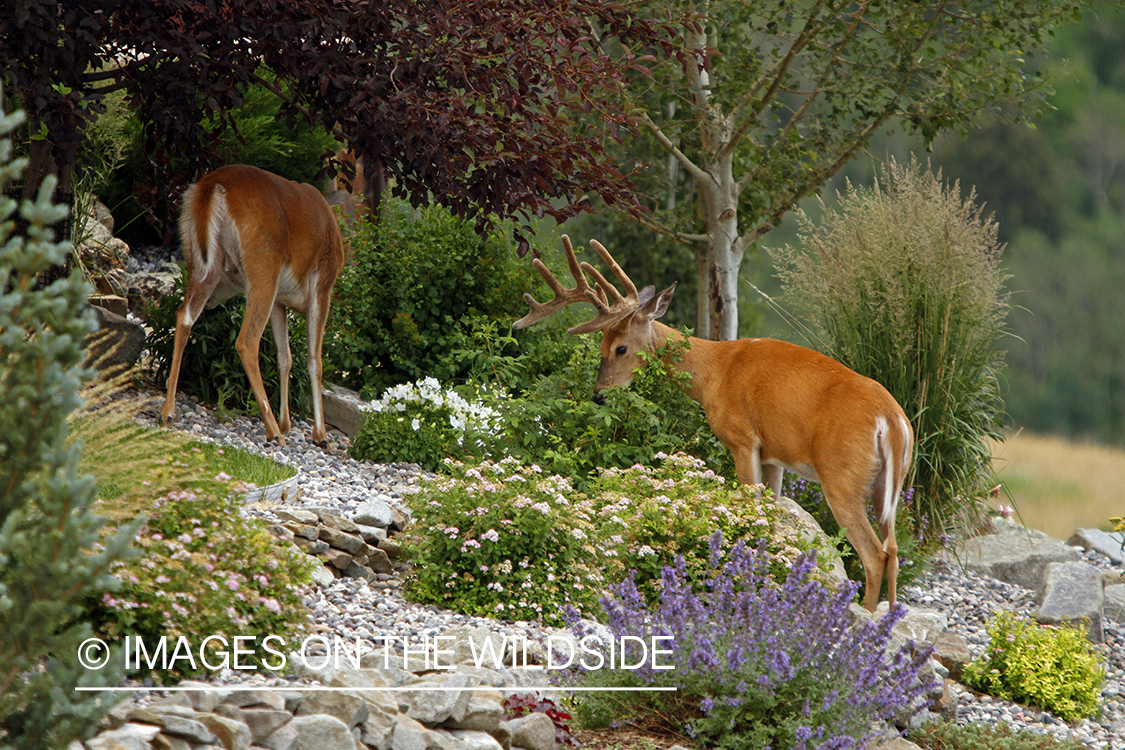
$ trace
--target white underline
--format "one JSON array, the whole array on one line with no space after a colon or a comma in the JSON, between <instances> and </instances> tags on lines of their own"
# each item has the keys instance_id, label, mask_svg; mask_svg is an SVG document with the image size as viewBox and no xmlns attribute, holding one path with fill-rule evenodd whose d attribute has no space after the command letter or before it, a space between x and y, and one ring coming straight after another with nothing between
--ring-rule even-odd
<instances>
[{"instance_id":1,"label":"white underline","mask_svg":"<svg viewBox=\"0 0 1125 750\"><path fill-rule=\"evenodd\" d=\"M87 692L136 692L140 691L187 692L227 691L236 692L258 691L267 692L305 692L378 691L407 692L446 692L468 690L493 690L503 692L522 692L527 691L550 692L674 692L679 689L675 687L575 687L541 686L513 687L500 688L486 685L459 687L429 686L367 687L336 687L295 685L282 687L263 686L259 687L244 686L168 687L75 687L74 691Z\"/></svg>"}]
</instances>

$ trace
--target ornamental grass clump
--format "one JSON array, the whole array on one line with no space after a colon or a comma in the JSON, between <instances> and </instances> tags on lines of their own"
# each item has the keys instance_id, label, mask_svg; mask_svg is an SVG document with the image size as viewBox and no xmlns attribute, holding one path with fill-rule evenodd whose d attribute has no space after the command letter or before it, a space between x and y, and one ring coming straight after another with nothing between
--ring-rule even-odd
<instances>
[{"instance_id":1,"label":"ornamental grass clump","mask_svg":"<svg viewBox=\"0 0 1125 750\"><path fill-rule=\"evenodd\" d=\"M859 373L881 382L902 406L915 431L915 457L908 483L916 488L914 513L930 542L936 543L943 534L981 523L981 504L975 502L992 484L992 456L986 438L1002 440L1003 405L998 377L1004 361L999 345L1009 307L996 224L976 202L972 192L963 199L957 184L945 186L941 177L912 162L908 165L889 164L881 181L870 188L847 188L834 207L822 205L823 218L817 224L801 211L799 245L771 251L790 300L805 313L826 352Z\"/></svg>"},{"instance_id":2,"label":"ornamental grass clump","mask_svg":"<svg viewBox=\"0 0 1125 750\"><path fill-rule=\"evenodd\" d=\"M661 718L712 748L835 749L866 747L869 740L887 730L882 724L904 711L911 715L922 709L924 692L935 687L920 677L933 648L916 648L910 643L892 654L889 647L892 628L905 612L900 606L875 621L853 624L848 609L858 584L846 583L833 593L814 578L815 562L813 554L802 555L780 585L771 573L772 561L764 547L752 548L739 542L724 556L721 535L717 531L710 545L713 574L702 591L695 591L683 560L664 570L660 606L649 607L631 579L612 587L610 595L603 598L608 627L617 642L629 635L648 642L654 637L668 637L660 665L650 658L635 670L593 670L580 675L584 684L624 687L676 687L676 693L659 693L653 704L644 703L652 693L617 693L617 699L584 700L590 693L579 694L581 714L589 721L634 717L641 722ZM618 663L636 664L642 659L628 647ZM573 627L580 638L588 634L582 627Z\"/></svg>"},{"instance_id":3,"label":"ornamental grass clump","mask_svg":"<svg viewBox=\"0 0 1125 750\"><path fill-rule=\"evenodd\" d=\"M498 462L486 461L475 467L448 460L449 476L441 476L420 487L411 505L415 521L403 537L404 547L415 563L407 583L407 596L418 602L435 604L470 614L517 620L538 620L554 625L563 625L562 614L572 607L583 615L594 613L604 580L602 572L604 556L593 543L593 510L589 499L574 493L569 479L544 472L537 466L523 466L511 457Z\"/></svg>"},{"instance_id":4,"label":"ornamental grass clump","mask_svg":"<svg viewBox=\"0 0 1125 750\"><path fill-rule=\"evenodd\" d=\"M1084 628L1041 626L1005 610L996 614L989 623L990 644L983 656L965 667L962 680L969 686L1000 698L1039 706L1068 721L1076 721L1093 715L1098 711L1101 689L1105 676L1101 661L1089 642Z\"/></svg>"}]
</instances>

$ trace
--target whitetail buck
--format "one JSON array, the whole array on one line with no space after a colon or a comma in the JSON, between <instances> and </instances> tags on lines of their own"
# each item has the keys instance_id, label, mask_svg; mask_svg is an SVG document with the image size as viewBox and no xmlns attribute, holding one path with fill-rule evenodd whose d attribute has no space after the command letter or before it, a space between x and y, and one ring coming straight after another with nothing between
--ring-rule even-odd
<instances>
[{"instance_id":1,"label":"whitetail buck","mask_svg":"<svg viewBox=\"0 0 1125 750\"><path fill-rule=\"evenodd\" d=\"M267 439L278 439L289 430L288 379L292 364L286 321L286 308L307 315L308 367L311 381L314 419L313 440L325 446L327 437L321 395L322 343L329 310L331 290L344 261L341 236L337 220L321 193L310 185L297 183L254 167L233 164L210 173L185 191L179 229L188 281L177 317L172 361L161 420L169 423L175 410L175 396L183 353L193 325L205 306L212 307L242 292L247 298L245 318L235 345L264 419ZM276 344L281 387L281 423L273 415L259 370L259 343L268 321Z\"/></svg>"},{"instance_id":2,"label":"whitetail buck","mask_svg":"<svg viewBox=\"0 0 1125 750\"><path fill-rule=\"evenodd\" d=\"M865 607L874 612L885 571L890 604L895 603L898 562L894 526L898 500L912 454L913 432L903 410L882 385L815 351L782 341L762 338L731 341L712 341L689 337L689 347L672 367L692 375L687 394L703 406L711 428L733 455L739 482L746 485L766 484L778 497L784 468L820 483L834 517L861 558L865 571ZM542 305L525 293L531 312L512 326L525 329L571 303L586 302L596 307L597 317L569 329L574 334L602 330L601 361L594 392L630 383L641 364L640 351L656 352L669 338L683 338L683 334L655 320L666 312L676 284L657 294L651 285L639 291L601 243L590 241L626 290L624 296L588 263L578 264L568 237L562 239L576 287L566 290L539 259L532 261L556 296ZM883 542L876 535L866 514L866 498L870 494ZM586 272L596 281L591 289Z\"/></svg>"}]
</instances>

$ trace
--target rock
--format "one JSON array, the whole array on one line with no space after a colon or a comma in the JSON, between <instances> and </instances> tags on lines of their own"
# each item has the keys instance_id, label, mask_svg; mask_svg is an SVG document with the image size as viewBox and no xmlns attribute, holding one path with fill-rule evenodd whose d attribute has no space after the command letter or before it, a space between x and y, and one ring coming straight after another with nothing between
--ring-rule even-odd
<instances>
[{"instance_id":1,"label":"rock","mask_svg":"<svg viewBox=\"0 0 1125 750\"><path fill-rule=\"evenodd\" d=\"M460 674L453 674L439 684L445 690L430 690L404 691L398 694L400 711L423 724L434 726L450 720L456 723L464 719L468 710L472 689L455 690L451 688L472 688L479 684L475 678ZM437 687L436 681L419 683L418 687Z\"/></svg>"},{"instance_id":2,"label":"rock","mask_svg":"<svg viewBox=\"0 0 1125 750\"><path fill-rule=\"evenodd\" d=\"M297 730L292 724L292 722L287 722L286 724L267 737L256 740L256 745L267 750L297 750L298 736Z\"/></svg>"},{"instance_id":3,"label":"rock","mask_svg":"<svg viewBox=\"0 0 1125 750\"><path fill-rule=\"evenodd\" d=\"M144 329L140 324L100 307L94 307L98 322L98 330L86 339L87 363L101 370L109 370L116 367L131 367L138 362L145 345L146 337Z\"/></svg>"},{"instance_id":4,"label":"rock","mask_svg":"<svg viewBox=\"0 0 1125 750\"><path fill-rule=\"evenodd\" d=\"M368 704L359 692L351 691L302 691L303 700L296 713L297 717L324 714L337 718L347 726L349 730L367 719L369 714Z\"/></svg>"},{"instance_id":5,"label":"rock","mask_svg":"<svg viewBox=\"0 0 1125 750\"><path fill-rule=\"evenodd\" d=\"M366 554L367 544L363 539L358 536L328 527L320 527L319 532L319 539L326 542L334 548L344 551L354 556L362 553Z\"/></svg>"},{"instance_id":6,"label":"rock","mask_svg":"<svg viewBox=\"0 0 1125 750\"><path fill-rule=\"evenodd\" d=\"M292 727L296 736L294 750L358 750L356 739L348 725L334 716L321 714L296 716L287 727Z\"/></svg>"},{"instance_id":7,"label":"rock","mask_svg":"<svg viewBox=\"0 0 1125 750\"><path fill-rule=\"evenodd\" d=\"M250 729L242 722L212 713L199 715L199 720L217 737L218 743L228 750L249 750L251 743L251 736Z\"/></svg>"},{"instance_id":8,"label":"rock","mask_svg":"<svg viewBox=\"0 0 1125 750\"><path fill-rule=\"evenodd\" d=\"M262 707L277 710L286 710L285 697L276 691L264 690L240 690L231 692L229 696L223 698L222 703L244 708L257 708Z\"/></svg>"},{"instance_id":9,"label":"rock","mask_svg":"<svg viewBox=\"0 0 1125 750\"><path fill-rule=\"evenodd\" d=\"M231 691L213 686L198 681L184 680L179 686L185 688L209 688L205 690L193 690L183 693L188 699L193 708L199 713L209 713L232 693Z\"/></svg>"},{"instance_id":10,"label":"rock","mask_svg":"<svg viewBox=\"0 0 1125 750\"><path fill-rule=\"evenodd\" d=\"M484 731L469 730L461 729L454 729L449 732L462 746L466 750L504 750L503 746L490 734Z\"/></svg>"},{"instance_id":11,"label":"rock","mask_svg":"<svg viewBox=\"0 0 1125 750\"><path fill-rule=\"evenodd\" d=\"M342 571L344 576L351 578L361 578L369 583L376 580L376 573L366 566L353 562L347 568Z\"/></svg>"},{"instance_id":12,"label":"rock","mask_svg":"<svg viewBox=\"0 0 1125 750\"><path fill-rule=\"evenodd\" d=\"M1092 566L1082 562L1050 563L1046 569L1039 597L1040 605L1035 617L1038 622L1055 625L1084 621L1088 626L1088 638L1095 643L1104 643L1102 616L1104 601L1104 580L1100 571Z\"/></svg>"},{"instance_id":13,"label":"rock","mask_svg":"<svg viewBox=\"0 0 1125 750\"><path fill-rule=\"evenodd\" d=\"M217 739L204 723L195 719L195 711L189 708L168 706L133 710L132 721L159 725L165 734L181 737L193 744L213 744Z\"/></svg>"},{"instance_id":14,"label":"rock","mask_svg":"<svg viewBox=\"0 0 1125 750\"><path fill-rule=\"evenodd\" d=\"M351 521L343 517L338 510L331 508L314 507L309 509L317 514L320 524L331 529L348 533L358 533L358 527Z\"/></svg>"},{"instance_id":15,"label":"rock","mask_svg":"<svg viewBox=\"0 0 1125 750\"><path fill-rule=\"evenodd\" d=\"M365 525L357 522L356 525L359 530L359 534L370 546L378 546L379 543L387 539L387 533L385 528Z\"/></svg>"},{"instance_id":16,"label":"rock","mask_svg":"<svg viewBox=\"0 0 1125 750\"><path fill-rule=\"evenodd\" d=\"M1105 588L1105 592L1104 616L1114 620L1119 623L1125 623L1125 584L1116 584Z\"/></svg>"},{"instance_id":17,"label":"rock","mask_svg":"<svg viewBox=\"0 0 1125 750\"><path fill-rule=\"evenodd\" d=\"M940 634L934 644L935 649L934 656L938 661L948 669L950 678L956 681L960 681L964 667L974 659L965 639L961 635L948 631Z\"/></svg>"},{"instance_id":18,"label":"rock","mask_svg":"<svg viewBox=\"0 0 1125 750\"><path fill-rule=\"evenodd\" d=\"M327 424L352 437L358 429L365 415L364 407L366 403L355 392L340 386L326 383L322 386L324 417Z\"/></svg>"},{"instance_id":19,"label":"rock","mask_svg":"<svg viewBox=\"0 0 1125 750\"><path fill-rule=\"evenodd\" d=\"M1097 529L1078 529L1068 541L1069 545L1083 548L1087 551L1093 551L1106 557L1115 565L1122 565L1125 561L1125 553L1122 546L1125 539L1121 532L1107 532Z\"/></svg>"},{"instance_id":20,"label":"rock","mask_svg":"<svg viewBox=\"0 0 1125 750\"><path fill-rule=\"evenodd\" d=\"M132 723L126 723L117 729L106 731L90 739L85 742L87 750L150 750L150 744L160 732L160 726Z\"/></svg>"},{"instance_id":21,"label":"rock","mask_svg":"<svg viewBox=\"0 0 1125 750\"><path fill-rule=\"evenodd\" d=\"M274 733L280 728L292 720L293 715L287 711L269 708L240 708L226 703L215 708L215 713L244 723L250 729L252 743L255 744Z\"/></svg>"},{"instance_id":22,"label":"rock","mask_svg":"<svg viewBox=\"0 0 1125 750\"><path fill-rule=\"evenodd\" d=\"M525 748L527 750L554 750L555 746L556 729L552 720L544 713L533 713L507 722L507 726L511 732L511 743L513 747Z\"/></svg>"},{"instance_id":23,"label":"rock","mask_svg":"<svg viewBox=\"0 0 1125 750\"><path fill-rule=\"evenodd\" d=\"M378 547L380 550L384 551L389 558L398 559L402 558L402 549L398 542L392 538L388 538L379 542Z\"/></svg>"},{"instance_id":24,"label":"rock","mask_svg":"<svg viewBox=\"0 0 1125 750\"><path fill-rule=\"evenodd\" d=\"M486 732L496 731L504 717L503 696L499 691L485 690L475 690L470 693L469 701L463 716L458 720L450 719L444 723L448 727L463 730L474 730Z\"/></svg>"},{"instance_id":25,"label":"rock","mask_svg":"<svg viewBox=\"0 0 1125 750\"><path fill-rule=\"evenodd\" d=\"M391 750L458 750L452 738L434 731L408 716L399 715L392 734L391 743Z\"/></svg>"},{"instance_id":26,"label":"rock","mask_svg":"<svg viewBox=\"0 0 1125 750\"><path fill-rule=\"evenodd\" d=\"M407 509L397 504L391 506L393 518L392 526L399 531L403 531L407 529L413 521L411 512Z\"/></svg>"},{"instance_id":27,"label":"rock","mask_svg":"<svg viewBox=\"0 0 1125 750\"><path fill-rule=\"evenodd\" d=\"M319 520L316 514L310 511L293 508L287 509L278 509L274 510L274 514L281 520L307 525L316 526Z\"/></svg>"},{"instance_id":28,"label":"rock","mask_svg":"<svg viewBox=\"0 0 1125 750\"><path fill-rule=\"evenodd\" d=\"M318 539L320 535L320 527L314 524L308 524L289 521L282 524L285 528L289 530L296 536L304 539L314 541Z\"/></svg>"},{"instance_id":29,"label":"rock","mask_svg":"<svg viewBox=\"0 0 1125 750\"><path fill-rule=\"evenodd\" d=\"M1053 539L1038 539L1015 535L987 535L969 539L961 546L958 556L970 570L1034 591L1039 589L1046 566L1052 563L1078 561L1081 553L1076 549Z\"/></svg>"},{"instance_id":30,"label":"rock","mask_svg":"<svg viewBox=\"0 0 1125 750\"><path fill-rule=\"evenodd\" d=\"M359 525L365 525L371 527L380 527L385 528L392 525L395 521L391 506L379 500L373 500L364 503L357 508L354 518L354 522Z\"/></svg>"},{"instance_id":31,"label":"rock","mask_svg":"<svg viewBox=\"0 0 1125 750\"><path fill-rule=\"evenodd\" d=\"M367 560L366 565L377 573L390 574L394 569L387 552L380 547L374 548L369 548L371 553ZM379 544L382 545L387 544L387 539Z\"/></svg>"},{"instance_id":32,"label":"rock","mask_svg":"<svg viewBox=\"0 0 1125 750\"><path fill-rule=\"evenodd\" d=\"M313 581L321 587L329 585L337 578L328 567L319 563L322 562L318 559L318 567L313 570L312 575Z\"/></svg>"},{"instance_id":33,"label":"rock","mask_svg":"<svg viewBox=\"0 0 1125 750\"><path fill-rule=\"evenodd\" d=\"M774 498L774 503L786 512L779 515L779 523L783 527L777 531L782 534L789 532L798 534L812 544L812 548L832 556L829 572L833 580L839 583L848 580L840 556L836 554L826 535L813 517L792 499L784 497Z\"/></svg>"}]
</instances>

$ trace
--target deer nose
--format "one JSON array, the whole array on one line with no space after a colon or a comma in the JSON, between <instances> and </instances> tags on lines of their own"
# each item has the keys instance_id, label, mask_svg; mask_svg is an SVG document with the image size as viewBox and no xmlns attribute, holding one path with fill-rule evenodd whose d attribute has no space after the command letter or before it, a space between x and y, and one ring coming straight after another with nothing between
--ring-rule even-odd
<instances>
[{"instance_id":1,"label":"deer nose","mask_svg":"<svg viewBox=\"0 0 1125 750\"><path fill-rule=\"evenodd\" d=\"M595 391L593 396L593 400L596 404L600 405L604 404L606 400L604 395L599 391Z\"/></svg>"}]
</instances>

